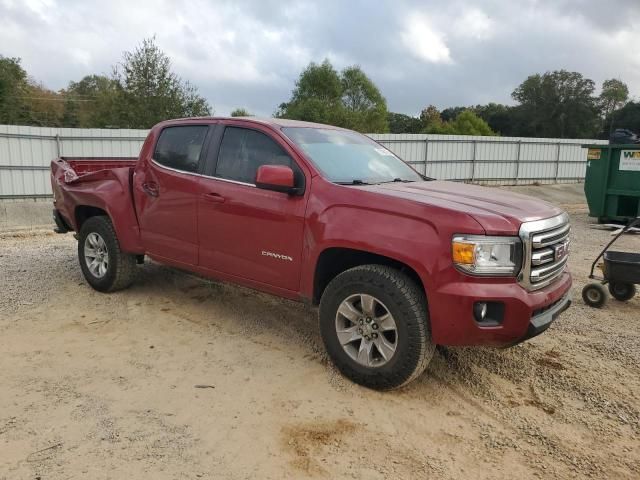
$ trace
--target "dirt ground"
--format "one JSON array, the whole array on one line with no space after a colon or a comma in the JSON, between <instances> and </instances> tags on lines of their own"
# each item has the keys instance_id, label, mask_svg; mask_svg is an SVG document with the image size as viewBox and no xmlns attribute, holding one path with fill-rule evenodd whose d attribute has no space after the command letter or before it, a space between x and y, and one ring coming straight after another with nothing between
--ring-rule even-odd
<instances>
[{"instance_id":1,"label":"dirt ground","mask_svg":"<svg viewBox=\"0 0 640 480\"><path fill-rule=\"evenodd\" d=\"M584 306L580 297L590 262L610 233L591 229L581 194L570 187L528 187L521 190L563 203L573 217L573 240L570 264L574 277L574 305L543 335L511 349L439 349L427 372L404 390L382 393L359 387L342 378L326 359L318 333L315 309L240 288L199 279L152 263L142 266L137 283L127 291L106 295L92 291L83 280L76 260L76 243L71 235L13 233L0 235L0 479L104 479L193 478L216 479L345 478L368 479L397 478L640 478L640 296L625 304L613 301L600 311ZM638 252L640 237L628 237L619 245Z\"/></svg>"}]
</instances>

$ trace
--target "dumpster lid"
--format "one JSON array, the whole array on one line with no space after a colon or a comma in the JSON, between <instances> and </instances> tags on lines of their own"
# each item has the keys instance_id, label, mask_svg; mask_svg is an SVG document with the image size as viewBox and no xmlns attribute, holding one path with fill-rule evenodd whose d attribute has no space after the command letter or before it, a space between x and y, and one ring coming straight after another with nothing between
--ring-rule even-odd
<instances>
[{"instance_id":1,"label":"dumpster lid","mask_svg":"<svg viewBox=\"0 0 640 480\"><path fill-rule=\"evenodd\" d=\"M627 149L640 150L640 144L585 144L581 145L582 148L605 149Z\"/></svg>"}]
</instances>

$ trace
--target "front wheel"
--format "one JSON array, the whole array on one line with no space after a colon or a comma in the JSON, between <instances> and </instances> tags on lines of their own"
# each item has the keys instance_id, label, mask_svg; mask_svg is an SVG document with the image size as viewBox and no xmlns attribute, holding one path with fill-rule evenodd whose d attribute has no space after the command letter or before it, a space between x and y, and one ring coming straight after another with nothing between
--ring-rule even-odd
<instances>
[{"instance_id":1,"label":"front wheel","mask_svg":"<svg viewBox=\"0 0 640 480\"><path fill-rule=\"evenodd\" d=\"M585 303L591 307L600 308L606 303L607 297L606 290L602 284L598 283L590 283L585 286L582 291L582 296Z\"/></svg>"},{"instance_id":2,"label":"front wheel","mask_svg":"<svg viewBox=\"0 0 640 480\"><path fill-rule=\"evenodd\" d=\"M628 283L615 282L611 282L608 287L611 294L616 300L621 301L628 301L634 297L636 293L636 289L635 285Z\"/></svg>"},{"instance_id":3,"label":"front wheel","mask_svg":"<svg viewBox=\"0 0 640 480\"><path fill-rule=\"evenodd\" d=\"M434 354L435 346L432 342L428 325L427 305L425 295L412 279L396 269L379 265L365 265L352 268L335 277L326 288L322 296L320 306L320 328L324 344L332 361L343 374L354 382L373 389L388 390L400 387L410 382L423 372Z\"/></svg>"},{"instance_id":4,"label":"front wheel","mask_svg":"<svg viewBox=\"0 0 640 480\"><path fill-rule=\"evenodd\" d=\"M80 266L87 282L95 289L102 292L110 292L126 288L135 280L137 260L136 256L122 252L113 226L109 218L105 216L96 216L88 219L83 223L78 236L78 254Z\"/></svg>"}]
</instances>

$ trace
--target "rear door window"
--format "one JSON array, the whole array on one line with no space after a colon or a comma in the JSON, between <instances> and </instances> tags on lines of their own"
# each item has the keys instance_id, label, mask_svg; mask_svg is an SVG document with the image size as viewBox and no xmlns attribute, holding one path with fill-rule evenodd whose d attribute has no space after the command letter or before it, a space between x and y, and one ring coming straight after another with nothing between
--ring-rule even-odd
<instances>
[{"instance_id":1,"label":"rear door window","mask_svg":"<svg viewBox=\"0 0 640 480\"><path fill-rule=\"evenodd\" d=\"M166 167L186 172L197 173L199 168L200 156L208 128L208 126L202 125L189 125L185 126L176 126L163 129L157 142L153 157L156 162Z\"/></svg>"}]
</instances>

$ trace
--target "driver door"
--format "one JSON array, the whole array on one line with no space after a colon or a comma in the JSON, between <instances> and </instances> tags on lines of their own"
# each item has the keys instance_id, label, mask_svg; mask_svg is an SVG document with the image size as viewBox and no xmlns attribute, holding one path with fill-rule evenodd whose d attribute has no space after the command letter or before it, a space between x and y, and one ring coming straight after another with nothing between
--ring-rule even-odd
<instances>
[{"instance_id":1,"label":"driver door","mask_svg":"<svg viewBox=\"0 0 640 480\"><path fill-rule=\"evenodd\" d=\"M199 260L201 267L271 286L294 291L299 288L306 196L294 196L278 192L259 189L254 185L258 167L266 164L291 166L296 173L297 181L304 182L304 174L293 158L293 153L286 143L274 137L270 131L257 128L252 124L251 128L232 125L225 126L212 176L202 177L199 182L198 213Z\"/></svg>"}]
</instances>

